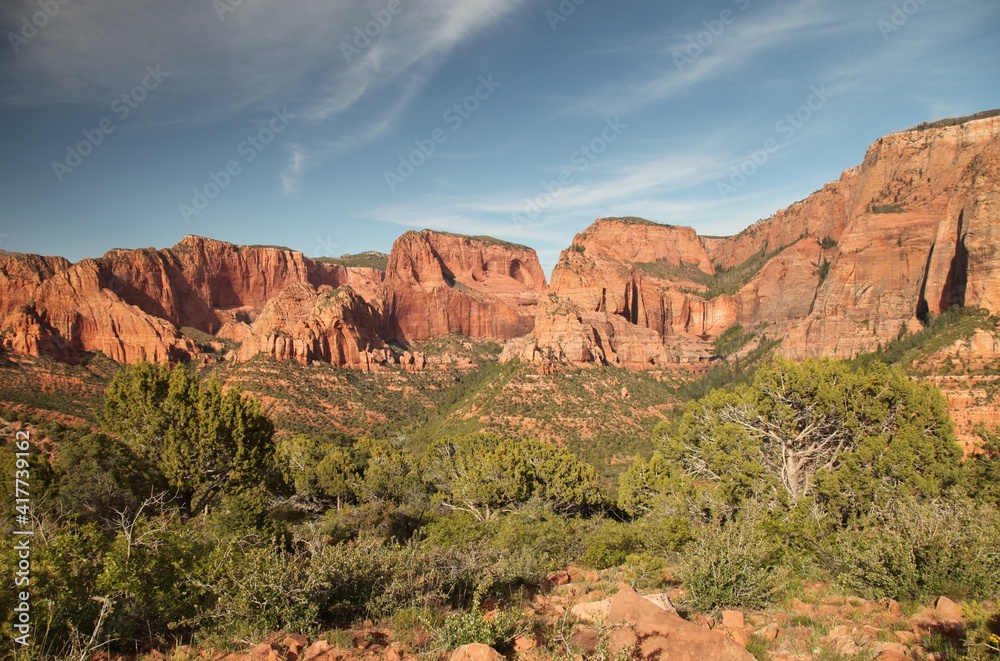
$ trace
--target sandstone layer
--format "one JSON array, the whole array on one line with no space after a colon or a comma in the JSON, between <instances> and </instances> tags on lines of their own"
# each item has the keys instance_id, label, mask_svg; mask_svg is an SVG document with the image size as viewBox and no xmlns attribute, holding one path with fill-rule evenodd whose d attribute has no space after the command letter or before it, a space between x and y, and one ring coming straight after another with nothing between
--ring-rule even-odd
<instances>
[{"instance_id":1,"label":"sandstone layer","mask_svg":"<svg viewBox=\"0 0 1000 661\"><path fill-rule=\"evenodd\" d=\"M895 133L876 142L869 150L862 165L850 176L852 183L847 222L824 284L818 289L812 311L792 328L782 350L790 357L829 356L842 359L875 349L954 305L981 307L993 311L1000 310L998 272L1000 257L997 246L1000 229L1000 116L942 128Z\"/></svg>"},{"instance_id":2,"label":"sandstone layer","mask_svg":"<svg viewBox=\"0 0 1000 661\"><path fill-rule=\"evenodd\" d=\"M316 361L365 369L395 363L418 369L424 359L402 349L411 343L451 334L508 342L502 359L519 358L548 368L559 363L615 365L631 369L708 370L719 351L715 341L735 327L779 343L782 354L797 359L818 356L845 358L873 350L958 304L1000 310L1000 119L995 116L890 134L871 145L863 162L817 192L732 237L700 237L693 229L630 218L604 218L579 234L561 256L549 287L534 250L485 237L467 237L432 231L408 232L396 241L383 269L324 263L283 248L234 245L190 235L171 249L118 250L73 265L60 258L10 254L0 255L0 318L3 346L10 352L73 359L98 350L121 362L190 360L227 342L238 345L227 357L244 361L262 353L281 360ZM206 343L196 332L219 336Z\"/></svg>"},{"instance_id":3,"label":"sandstone layer","mask_svg":"<svg viewBox=\"0 0 1000 661\"><path fill-rule=\"evenodd\" d=\"M392 355L388 347L375 332L379 324L377 311L363 298L349 288L334 289L326 284L317 289L308 284L300 283L288 287L268 302L254 323L241 334L245 338L235 356L239 360L248 360L261 353L283 360L294 360L306 365L314 361L366 369L391 362ZM231 330L232 336L239 336L240 332Z\"/></svg>"},{"instance_id":4,"label":"sandstone layer","mask_svg":"<svg viewBox=\"0 0 1000 661\"><path fill-rule=\"evenodd\" d=\"M917 129L889 135L872 144L863 162L814 194L733 237L700 237L690 228L661 225L634 218L602 218L574 239L553 272L551 289L539 307L534 334L509 345L503 356L539 363L610 364L632 369L699 368L714 359L716 339L737 324L781 343L782 354L797 359L818 356L846 358L874 350L958 304L1000 311L1000 142L1000 117L988 117L944 127Z\"/></svg>"},{"instance_id":5,"label":"sandstone layer","mask_svg":"<svg viewBox=\"0 0 1000 661\"><path fill-rule=\"evenodd\" d=\"M98 351L121 363L186 361L223 348L225 341L239 346L225 357L245 362L262 353L278 359L367 369L395 363L407 369L422 369L426 359L415 352L390 350L387 340L407 343L453 333L504 341L532 330L539 294L546 288L545 278L534 250L484 237L462 237L425 231L408 233L397 241L386 270L318 262L294 251L275 247L241 246L190 235L171 249L112 250L102 257L72 264L61 258L11 254L0 257L0 315L3 347L9 352L74 360ZM208 342L195 343L196 331L218 337Z\"/></svg>"},{"instance_id":6,"label":"sandstone layer","mask_svg":"<svg viewBox=\"0 0 1000 661\"><path fill-rule=\"evenodd\" d=\"M533 329L539 297L546 289L545 275L533 249L484 237L468 237L424 230L420 232L407 232L396 241L390 254L382 293L386 319L386 338L405 343L455 333L480 338L507 340L525 335Z\"/></svg>"}]
</instances>

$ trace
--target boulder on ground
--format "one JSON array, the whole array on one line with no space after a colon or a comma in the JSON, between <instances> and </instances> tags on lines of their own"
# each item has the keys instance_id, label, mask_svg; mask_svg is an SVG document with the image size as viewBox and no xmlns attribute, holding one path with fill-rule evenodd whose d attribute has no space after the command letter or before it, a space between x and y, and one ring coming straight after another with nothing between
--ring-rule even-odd
<instances>
[{"instance_id":1,"label":"boulder on ground","mask_svg":"<svg viewBox=\"0 0 1000 661\"><path fill-rule=\"evenodd\" d=\"M940 596L935 602L934 609L934 613L940 620L950 622L961 622L965 619L962 608L952 600L944 596Z\"/></svg>"},{"instance_id":2,"label":"boulder on ground","mask_svg":"<svg viewBox=\"0 0 1000 661\"><path fill-rule=\"evenodd\" d=\"M613 597L608 616L608 623L623 623L634 630L638 641L638 650L644 658L658 658L676 661L702 661L709 658L715 661L754 661L754 657L738 644L720 632L706 630L673 614L666 611L631 591L621 591ZM611 649L613 655L620 650Z\"/></svg>"},{"instance_id":3,"label":"boulder on ground","mask_svg":"<svg viewBox=\"0 0 1000 661\"><path fill-rule=\"evenodd\" d=\"M494 649L486 645L478 643L472 643L460 647L453 652L449 658L449 661L498 661L504 658Z\"/></svg>"}]
</instances>

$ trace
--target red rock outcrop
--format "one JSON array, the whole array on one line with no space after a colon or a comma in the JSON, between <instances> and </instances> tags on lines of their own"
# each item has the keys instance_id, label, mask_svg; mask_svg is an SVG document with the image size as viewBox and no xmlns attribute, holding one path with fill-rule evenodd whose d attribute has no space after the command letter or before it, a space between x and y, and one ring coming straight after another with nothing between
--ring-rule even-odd
<instances>
[{"instance_id":1,"label":"red rock outcrop","mask_svg":"<svg viewBox=\"0 0 1000 661\"><path fill-rule=\"evenodd\" d=\"M999 311L997 235L1000 231L1000 117L990 117L953 126L895 133L878 140L869 150L862 165L851 176L852 188L846 225L826 279L817 292L812 312L793 327L781 350L790 357L799 359L811 356L849 357L878 347L897 337L901 329L918 329L921 321L960 303Z\"/></svg>"},{"instance_id":2,"label":"red rock outcrop","mask_svg":"<svg viewBox=\"0 0 1000 661\"><path fill-rule=\"evenodd\" d=\"M191 236L169 249L112 250L102 257L71 265L63 259L13 254L0 259L0 303L4 347L11 352L72 358L98 350L120 362L189 360L199 354L200 348L180 331L186 326L242 345L229 357L245 361L262 352L282 360L317 361L365 369L391 362L416 371L428 362L418 353L394 354L383 340L415 341L452 333L501 340L526 334L533 326L539 293L545 289L545 278L534 250L483 237L462 237L428 231L401 236L389 260L389 271L316 262L294 251L270 247L247 247Z\"/></svg>"},{"instance_id":3,"label":"red rock outcrop","mask_svg":"<svg viewBox=\"0 0 1000 661\"><path fill-rule=\"evenodd\" d=\"M69 268L71 263L61 257L45 257L37 255L13 253L0 258L0 320L33 300L39 286L56 274Z\"/></svg>"},{"instance_id":4,"label":"red rock outcrop","mask_svg":"<svg viewBox=\"0 0 1000 661\"><path fill-rule=\"evenodd\" d=\"M66 260L32 255L11 255L0 260L0 310L3 314L4 346L11 352L71 359L99 350L118 362L189 360L200 352L197 346L177 330L186 326L208 333L216 333L228 322L238 334L237 322L252 323L270 301L290 286L327 287L347 286L360 294L376 297L384 275L381 270L318 263L297 252L276 248L239 246L189 235L172 249L112 250L102 257L70 265ZM378 328L378 320L368 320L372 330Z\"/></svg>"},{"instance_id":5,"label":"red rock outcrop","mask_svg":"<svg viewBox=\"0 0 1000 661\"><path fill-rule=\"evenodd\" d=\"M478 338L505 340L525 335L533 329L539 296L546 288L545 276L534 250L487 237L467 237L426 230L421 232L407 232L396 241L390 254L382 294L386 323L385 338L405 343L456 333Z\"/></svg>"},{"instance_id":6,"label":"red rock outcrop","mask_svg":"<svg viewBox=\"0 0 1000 661\"><path fill-rule=\"evenodd\" d=\"M613 655L633 650L632 658L653 659L674 659L678 661L700 661L706 659L721 661L751 661L755 658L747 650L720 631L705 629L661 608L630 590L622 590L613 597L607 618L609 623L622 625L609 635L609 646Z\"/></svg>"},{"instance_id":7,"label":"red rock outcrop","mask_svg":"<svg viewBox=\"0 0 1000 661\"><path fill-rule=\"evenodd\" d=\"M286 288L269 301L254 323L244 331L242 344L235 357L240 360L248 360L261 352L281 360L294 360L304 365L315 361L368 370L392 361L393 357L388 347L375 332L379 322L377 312L368 302L349 288L334 289L326 285L317 289L308 284L295 284Z\"/></svg>"},{"instance_id":8,"label":"red rock outcrop","mask_svg":"<svg viewBox=\"0 0 1000 661\"><path fill-rule=\"evenodd\" d=\"M1000 311L1000 145L1000 117L988 117L945 127L906 131L882 138L870 148L863 163L809 197L730 238L699 238L693 230L632 219L600 219L577 237L556 266L549 295L540 306L534 335L509 345L502 357L541 362L602 363L637 369L703 364L712 357L714 339L736 324L764 329L768 337L783 340L781 351L791 358L826 356L845 358L873 350L958 303Z\"/></svg>"},{"instance_id":9,"label":"red rock outcrop","mask_svg":"<svg viewBox=\"0 0 1000 661\"><path fill-rule=\"evenodd\" d=\"M721 323L723 329L734 321L729 300L707 301L687 292L706 289L701 282L715 274L703 241L689 228L665 226L634 218L610 218L599 220L574 239L572 246L563 252L554 271L550 292L539 307L534 337L509 346L504 358L517 356L537 362L558 361L611 364L633 369L644 369L681 361L700 363L710 357L692 336L709 332Z\"/></svg>"},{"instance_id":10,"label":"red rock outcrop","mask_svg":"<svg viewBox=\"0 0 1000 661\"><path fill-rule=\"evenodd\" d=\"M350 285L360 292L374 295L382 279L382 272L374 269L358 269L318 263L295 251L271 247L241 246L195 236L187 236L171 249L113 250L98 260L108 279L123 299L152 315L169 321L177 327L191 327L214 335L227 321L252 322L270 300L290 285L303 283L336 287Z\"/></svg>"},{"instance_id":11,"label":"red rock outcrop","mask_svg":"<svg viewBox=\"0 0 1000 661\"><path fill-rule=\"evenodd\" d=\"M0 256L0 308L4 345L9 351L62 356L100 350L116 360L184 360L200 351L179 329L189 327L243 344L232 356L243 361L258 352L303 363L318 360L364 368L401 360L408 369L419 369L425 360L415 354L394 356L384 342L407 343L452 334L510 342L502 356L540 363L610 364L632 369L709 369L716 339L737 323L782 341L781 352L794 359L825 355L841 359L872 350L955 305L1000 309L1000 119L996 116L891 134L871 145L863 162L814 194L731 238L699 237L694 230L630 218L602 218L576 237L555 268L549 289L534 250L484 237L467 237L429 231L406 233L395 242L385 270L318 263L294 251L270 247L245 247L189 236L171 249L119 250L73 265L61 259L18 254Z\"/></svg>"},{"instance_id":12,"label":"red rock outcrop","mask_svg":"<svg viewBox=\"0 0 1000 661\"><path fill-rule=\"evenodd\" d=\"M35 291L34 302L7 316L4 327L16 329L9 350L35 355L48 355L63 359L72 359L84 352L100 351L117 362L135 362L141 360L156 362L186 360L198 353L194 343L180 335L173 325L123 301L109 286L96 260L84 260L46 279Z\"/></svg>"},{"instance_id":13,"label":"red rock outcrop","mask_svg":"<svg viewBox=\"0 0 1000 661\"><path fill-rule=\"evenodd\" d=\"M821 248L815 239L797 239L792 246L764 265L764 275L733 294L710 296L710 287L718 277L711 258L712 240L700 238L691 228L662 225L635 218L608 218L599 220L575 238L572 246L563 253L555 270L549 295L540 305L534 336L508 346L503 359L518 357L534 362L603 363L637 370L684 366L696 369L707 368L712 356L712 340L736 323L755 324L760 317L788 319L808 311L808 307L818 276L800 266L818 258ZM790 292L797 296L796 305L788 305L784 296Z\"/></svg>"}]
</instances>

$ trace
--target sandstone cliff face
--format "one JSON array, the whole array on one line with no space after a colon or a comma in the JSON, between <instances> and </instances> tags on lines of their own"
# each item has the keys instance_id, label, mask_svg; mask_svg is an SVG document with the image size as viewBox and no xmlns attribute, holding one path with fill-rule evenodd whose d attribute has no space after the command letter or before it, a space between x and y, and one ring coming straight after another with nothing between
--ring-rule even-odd
<instances>
[{"instance_id":1,"label":"sandstone cliff face","mask_svg":"<svg viewBox=\"0 0 1000 661\"><path fill-rule=\"evenodd\" d=\"M709 355L698 348L692 351L690 334L702 333L727 318L726 300L712 305L684 291L705 289L697 280L715 273L702 240L689 228L664 226L633 218L601 219L575 238L571 247L563 252L553 275L551 290L539 307L534 338L513 345L504 353L505 360L517 356L535 362L556 361L611 364L634 369L645 369L673 362L703 362Z\"/></svg>"},{"instance_id":2,"label":"sandstone cliff face","mask_svg":"<svg viewBox=\"0 0 1000 661\"><path fill-rule=\"evenodd\" d=\"M799 359L811 356L849 357L878 347L897 337L901 329L918 329L921 320L940 313L957 303L997 310L997 235L1000 215L1000 116L945 128L897 133L880 139L870 149L853 180L847 223L824 285L819 289L811 313L792 328L782 350L787 356Z\"/></svg>"},{"instance_id":3,"label":"sandstone cliff face","mask_svg":"<svg viewBox=\"0 0 1000 661\"><path fill-rule=\"evenodd\" d=\"M407 232L396 241L391 251L381 294L386 322L385 337L404 343L455 333L478 338L506 340L527 334L532 330L539 296L546 288L545 277L534 249L485 238L460 236L424 230L420 232Z\"/></svg>"},{"instance_id":4,"label":"sandstone cliff face","mask_svg":"<svg viewBox=\"0 0 1000 661\"><path fill-rule=\"evenodd\" d=\"M608 364L633 369L708 369L717 337L738 323L782 342L780 351L796 360L816 355L844 358L875 349L955 304L1000 309L1000 116L945 127L896 133L876 141L861 164L812 195L731 238L699 237L693 230L629 218L599 219L563 252L549 289L534 250L492 239L426 231L406 233L395 242L385 270L317 263L292 250L241 246L190 236L169 250L117 250L72 266L64 260L26 255L0 256L0 314L4 347L13 352L67 356L100 350L117 360L182 360L197 356L200 349L179 331L186 326L244 344L232 357L243 361L260 352L285 360L314 361L364 368L400 360L416 369L415 355L394 356L385 342L408 343L454 333L510 343L502 356L540 363Z\"/></svg>"},{"instance_id":5,"label":"sandstone cliff face","mask_svg":"<svg viewBox=\"0 0 1000 661\"><path fill-rule=\"evenodd\" d=\"M381 272L370 269L354 269L317 263L294 251L268 247L240 246L189 235L174 247L166 250L117 250L107 253L100 261L103 270L123 299L154 316L168 320L177 327L191 327L214 335L226 322L236 320L252 322L270 300L290 285L303 283L336 287L350 284L359 290L374 293L381 281Z\"/></svg>"},{"instance_id":6,"label":"sandstone cliff face","mask_svg":"<svg viewBox=\"0 0 1000 661\"><path fill-rule=\"evenodd\" d=\"M133 362L141 360L160 362L191 359L197 351L192 341L181 336L171 324L123 301L103 276L101 266L96 260L84 260L46 279L35 291L32 303L8 315L3 325L14 332L8 347L11 351L36 355L45 355L71 360L86 352L100 351L117 362Z\"/></svg>"},{"instance_id":7,"label":"sandstone cliff face","mask_svg":"<svg viewBox=\"0 0 1000 661\"><path fill-rule=\"evenodd\" d=\"M710 254L728 248L718 240L702 239L690 228L659 225L638 219L600 219L575 239L572 247L563 253L553 275L551 292L540 307L534 337L509 346L503 359L517 357L534 362L602 363L633 369L681 368L698 370L707 368L713 357L713 340L737 323L753 327L766 321L774 333L809 313L819 280L818 265L826 252L818 239L796 233L788 246L779 246L742 287L731 287L734 292L714 295L712 289L726 273L717 273ZM760 259L768 243L751 244L742 236L735 238L736 251L749 251L746 260ZM764 231L780 238L782 234L765 226ZM787 223L787 213L780 222Z\"/></svg>"},{"instance_id":8,"label":"sandstone cliff face","mask_svg":"<svg viewBox=\"0 0 1000 661\"><path fill-rule=\"evenodd\" d=\"M283 360L294 360L305 365L315 361L367 370L393 361L389 347L374 333L378 325L378 313L369 303L349 288L337 289L324 285L317 289L308 284L297 284L288 287L269 301L254 323L242 332L242 344L236 355L237 360L248 360L261 353ZM230 337L240 336L240 331L229 330Z\"/></svg>"},{"instance_id":9,"label":"sandstone cliff face","mask_svg":"<svg viewBox=\"0 0 1000 661\"><path fill-rule=\"evenodd\" d=\"M783 340L781 351L796 360L812 356L849 357L872 350L958 303L1000 310L1000 121L998 116L943 128L902 132L882 138L870 148L864 162L818 192L731 238L700 238L691 229L659 225L634 219L601 219L575 239L554 270L550 295L540 304L535 334L506 348L504 359L518 357L535 362L605 363L636 369L702 364L711 358L713 341L734 324L762 328L770 338Z\"/></svg>"},{"instance_id":10,"label":"sandstone cliff face","mask_svg":"<svg viewBox=\"0 0 1000 661\"><path fill-rule=\"evenodd\" d=\"M59 257L46 257L28 254L11 254L0 258L0 320L33 300L37 289L42 283L70 267L69 261Z\"/></svg>"},{"instance_id":11,"label":"sandstone cliff face","mask_svg":"<svg viewBox=\"0 0 1000 661\"><path fill-rule=\"evenodd\" d=\"M294 251L268 247L243 247L190 235L171 249L114 250L101 257L71 265L63 259L11 254L0 260L0 314L3 346L10 352L75 359L99 350L118 362L190 360L202 350L179 330L188 327L242 344L229 358L246 361L261 352L281 360L316 361L364 369L391 363L421 370L426 358L411 352L393 353L383 340L413 341L453 333L502 340L525 334L532 329L539 293L545 289L545 278L534 250L485 238L462 237L425 231L404 235L395 247L387 270L315 262Z\"/></svg>"},{"instance_id":12,"label":"sandstone cliff face","mask_svg":"<svg viewBox=\"0 0 1000 661\"><path fill-rule=\"evenodd\" d=\"M243 247L190 235L171 249L114 250L101 257L70 265L66 260L28 255L9 256L0 261L0 310L3 314L4 344L8 351L71 360L90 352L101 351L116 361L129 363L141 360L161 362L193 359L200 351L196 345L177 331L185 325L207 333L217 333L224 324L252 323L274 297L295 284L311 287L348 287L375 298L384 275L380 270L319 264L294 251L263 247ZM378 321L369 320L372 329L378 327Z\"/></svg>"}]
</instances>

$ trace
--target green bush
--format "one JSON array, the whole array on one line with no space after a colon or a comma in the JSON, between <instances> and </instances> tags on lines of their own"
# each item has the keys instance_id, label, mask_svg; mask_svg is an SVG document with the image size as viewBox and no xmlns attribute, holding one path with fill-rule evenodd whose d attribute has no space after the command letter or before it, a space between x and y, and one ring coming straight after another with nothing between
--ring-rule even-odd
<instances>
[{"instance_id":1,"label":"green bush","mask_svg":"<svg viewBox=\"0 0 1000 661\"><path fill-rule=\"evenodd\" d=\"M657 554L662 555L679 551L693 539L694 530L690 516L681 513L665 512L655 512L637 520L633 524L639 536L643 539L644 547Z\"/></svg>"},{"instance_id":2,"label":"green bush","mask_svg":"<svg viewBox=\"0 0 1000 661\"><path fill-rule=\"evenodd\" d=\"M965 646L967 658L971 661L983 661L1000 659L1000 612L995 605L988 606L979 604L967 605L967 616Z\"/></svg>"},{"instance_id":3,"label":"green bush","mask_svg":"<svg viewBox=\"0 0 1000 661\"><path fill-rule=\"evenodd\" d=\"M266 538L276 537L279 529L278 522L271 514L271 502L267 492L259 488L238 489L224 495L218 507L209 517L217 536L221 539L244 536L249 533L257 533Z\"/></svg>"},{"instance_id":4,"label":"green bush","mask_svg":"<svg viewBox=\"0 0 1000 661\"><path fill-rule=\"evenodd\" d=\"M736 509L745 501L765 500L784 510L812 497L833 517L845 522L869 509L872 504L897 492L936 497L959 481L961 454L943 395L934 386L913 381L900 369L877 363L862 368L830 360L811 360L800 363L780 359L756 372L752 384L717 390L687 406L677 431L663 434L657 439L662 466L657 471L662 480L647 481L655 488L659 484L678 484L673 476L681 472L712 489L723 502Z\"/></svg>"},{"instance_id":5,"label":"green bush","mask_svg":"<svg viewBox=\"0 0 1000 661\"><path fill-rule=\"evenodd\" d=\"M83 436L71 435L60 440L58 460L54 467L55 499L63 511L73 512L85 520L104 523L116 517L116 512L135 511L148 487L146 472L128 446L109 436L98 433Z\"/></svg>"},{"instance_id":6,"label":"green bush","mask_svg":"<svg viewBox=\"0 0 1000 661\"><path fill-rule=\"evenodd\" d=\"M311 634L317 630L319 607L316 596L319 589L309 571L309 560L305 553L290 553L274 548L243 548L239 543L234 542L218 546L207 558L202 582L207 586L209 593L208 605L195 621L204 632L223 636L230 640L262 640L269 632L282 630L291 633Z\"/></svg>"},{"instance_id":7,"label":"green bush","mask_svg":"<svg viewBox=\"0 0 1000 661\"><path fill-rule=\"evenodd\" d=\"M376 619L390 616L404 609L444 602L460 607L474 605L474 594L508 599L524 586L541 584L550 565L527 549L508 550L494 547L488 540L476 541L453 547L437 547L430 544L413 542L403 545L371 537L362 537L356 541L323 547L314 553L309 569L309 580L322 622L332 624L348 623L361 616Z\"/></svg>"},{"instance_id":8,"label":"green bush","mask_svg":"<svg viewBox=\"0 0 1000 661\"><path fill-rule=\"evenodd\" d=\"M245 398L236 388L224 389L215 377L204 384L182 364L173 368L140 363L122 368L107 387L101 419L102 428L126 445L149 471L148 480L162 493L170 493L186 517L196 515L217 503L223 494L264 484L274 461L273 424L256 400Z\"/></svg>"},{"instance_id":9,"label":"green bush","mask_svg":"<svg viewBox=\"0 0 1000 661\"><path fill-rule=\"evenodd\" d=\"M502 518L488 540L499 549L504 549L512 553L522 551L531 554L541 566L545 566L547 571L553 571L563 567L579 558L584 552L588 535L593 526L590 521L576 517L568 517L560 515L542 505L534 508L530 507Z\"/></svg>"},{"instance_id":10,"label":"green bush","mask_svg":"<svg viewBox=\"0 0 1000 661\"><path fill-rule=\"evenodd\" d=\"M103 596L97 587L97 581L102 569L102 561L107 545L96 524L68 525L60 529L42 529L32 538L31 579L30 589L33 626L31 657L40 658L51 656L62 656L78 648L81 638L89 638L97 626L101 605L91 597ZM14 633L10 627L14 620L12 610L15 590L6 588L0 592L0 638L6 642L12 640ZM0 574L6 586L13 586L17 558L14 552L0 553ZM15 649L13 644L4 644L5 649ZM102 643L105 639L98 630L98 638Z\"/></svg>"},{"instance_id":11,"label":"green bush","mask_svg":"<svg viewBox=\"0 0 1000 661\"><path fill-rule=\"evenodd\" d=\"M668 565L664 557L647 552L636 554L631 554L626 557L623 567L622 577L623 581L640 591L649 591L658 589L662 587L667 573Z\"/></svg>"},{"instance_id":12,"label":"green bush","mask_svg":"<svg viewBox=\"0 0 1000 661\"><path fill-rule=\"evenodd\" d=\"M744 516L725 523L716 522L705 525L695 531L695 541L688 545L680 557L678 574L688 592L687 600L696 609L709 612L724 608L755 609L769 605L783 586L787 572L780 564L779 544L762 532L755 517Z\"/></svg>"},{"instance_id":13,"label":"green bush","mask_svg":"<svg viewBox=\"0 0 1000 661\"><path fill-rule=\"evenodd\" d=\"M398 505L390 500L375 501L354 506L347 506L339 510L329 510L322 516L320 529L336 542L353 540L365 536L372 536L404 542L411 538L425 520L424 511L408 505Z\"/></svg>"},{"instance_id":14,"label":"green bush","mask_svg":"<svg viewBox=\"0 0 1000 661\"><path fill-rule=\"evenodd\" d=\"M199 560L209 550L194 532L165 517L148 518L140 514L120 527L103 559L103 570L96 582L97 594L109 598L113 606L105 625L105 634L118 646L125 649L133 648L137 640L146 643L168 643L190 631L189 619L195 616L206 595L197 581L193 580Z\"/></svg>"},{"instance_id":15,"label":"green bush","mask_svg":"<svg viewBox=\"0 0 1000 661\"><path fill-rule=\"evenodd\" d=\"M829 552L832 566L845 586L866 598L914 599L944 594L959 598L990 598L1000 594L1000 513L994 505L959 499L932 501L919 501L913 498L901 498L886 505L836 537Z\"/></svg>"},{"instance_id":16,"label":"green bush","mask_svg":"<svg viewBox=\"0 0 1000 661\"><path fill-rule=\"evenodd\" d=\"M534 501L543 501L553 510L563 513L586 511L602 506L605 501L595 469L564 449L549 443L505 439L493 434L472 434L440 439L429 447L422 465L423 477L436 490L435 501L448 509L464 511L483 521L489 521Z\"/></svg>"},{"instance_id":17,"label":"green bush","mask_svg":"<svg viewBox=\"0 0 1000 661\"><path fill-rule=\"evenodd\" d=\"M499 609L494 612L491 619L487 619L486 614L478 607L473 610L448 616L439 629L433 630L434 636L439 645L445 649L453 649L467 644L480 643L498 649L510 643L519 632L521 615L514 610Z\"/></svg>"},{"instance_id":18,"label":"green bush","mask_svg":"<svg viewBox=\"0 0 1000 661\"><path fill-rule=\"evenodd\" d=\"M969 457L963 464L964 491L973 499L979 502L988 502L1000 507L1000 429L990 433L984 429L979 429L978 433L981 439L980 452Z\"/></svg>"},{"instance_id":19,"label":"green bush","mask_svg":"<svg viewBox=\"0 0 1000 661\"><path fill-rule=\"evenodd\" d=\"M580 561L587 566L599 570L618 566L624 563L629 555L639 553L645 550L644 540L635 526L626 523L613 520L604 520L600 527L593 533L588 542L586 549Z\"/></svg>"}]
</instances>

